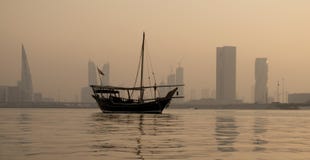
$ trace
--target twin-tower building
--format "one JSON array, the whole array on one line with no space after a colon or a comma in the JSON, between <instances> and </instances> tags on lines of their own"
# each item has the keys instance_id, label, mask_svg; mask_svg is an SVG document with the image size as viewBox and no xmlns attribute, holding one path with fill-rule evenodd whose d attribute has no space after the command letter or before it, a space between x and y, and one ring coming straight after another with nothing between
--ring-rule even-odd
<instances>
[{"instance_id":1,"label":"twin-tower building","mask_svg":"<svg viewBox=\"0 0 310 160\"><path fill-rule=\"evenodd\" d=\"M90 87L89 86L98 84L97 79L98 76L100 77L100 81L99 83L103 85L109 85L110 83L110 65L109 63L105 63L101 69L96 67L96 65L93 61L89 60L88 65L88 86L82 88L81 89L81 102L88 103L90 103L95 102L93 98L91 97L92 93L92 91ZM99 69L105 74L102 76L98 75L97 76L98 69Z\"/></svg>"},{"instance_id":2,"label":"twin-tower building","mask_svg":"<svg viewBox=\"0 0 310 160\"><path fill-rule=\"evenodd\" d=\"M225 46L223 47L217 47L216 50L216 99L217 103L223 104L227 104L238 103L236 95L236 47L232 46ZM255 94L254 99L255 103L268 103L268 90L267 86L268 78L268 67L267 58L257 58L255 61Z\"/></svg>"}]
</instances>

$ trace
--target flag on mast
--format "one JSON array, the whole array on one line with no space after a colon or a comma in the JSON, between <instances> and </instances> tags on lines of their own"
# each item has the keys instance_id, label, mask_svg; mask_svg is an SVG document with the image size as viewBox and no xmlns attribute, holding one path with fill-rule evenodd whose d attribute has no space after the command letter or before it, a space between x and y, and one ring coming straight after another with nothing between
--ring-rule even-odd
<instances>
[{"instance_id":1,"label":"flag on mast","mask_svg":"<svg viewBox=\"0 0 310 160\"><path fill-rule=\"evenodd\" d=\"M103 77L104 74L97 66L98 73L102 75Z\"/></svg>"}]
</instances>

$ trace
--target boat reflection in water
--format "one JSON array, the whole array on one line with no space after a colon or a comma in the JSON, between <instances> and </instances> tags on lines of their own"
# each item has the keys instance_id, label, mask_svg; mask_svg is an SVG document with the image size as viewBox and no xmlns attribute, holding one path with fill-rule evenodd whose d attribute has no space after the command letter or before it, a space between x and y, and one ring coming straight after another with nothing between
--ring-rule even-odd
<instances>
[{"instance_id":1,"label":"boat reflection in water","mask_svg":"<svg viewBox=\"0 0 310 160\"><path fill-rule=\"evenodd\" d=\"M255 117L254 122L253 131L254 129L254 136L253 143L254 147L253 152L261 152L266 150L265 145L268 144L268 141L264 139L264 135L267 131L266 126L268 122L266 118L259 117Z\"/></svg>"},{"instance_id":2,"label":"boat reflection in water","mask_svg":"<svg viewBox=\"0 0 310 160\"><path fill-rule=\"evenodd\" d=\"M94 129L91 134L94 135L94 141L97 141L91 147L94 152L98 152L101 156L103 155L108 157L113 156L115 159L124 157L136 159L143 159L152 157L156 154L156 158L175 159L179 159L184 158L184 142L182 138L178 138L178 132L182 131L183 127L177 116L170 114L107 114L97 113L92 115Z\"/></svg>"}]
</instances>

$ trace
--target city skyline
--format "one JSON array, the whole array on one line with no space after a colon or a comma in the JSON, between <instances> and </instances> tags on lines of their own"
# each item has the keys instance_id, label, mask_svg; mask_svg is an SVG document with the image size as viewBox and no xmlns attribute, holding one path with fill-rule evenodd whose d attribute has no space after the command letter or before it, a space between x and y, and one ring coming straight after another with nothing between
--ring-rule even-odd
<instances>
[{"instance_id":1,"label":"city skyline","mask_svg":"<svg viewBox=\"0 0 310 160\"><path fill-rule=\"evenodd\" d=\"M310 92L308 73L306 69L310 67L307 61L310 57L310 48L308 44L310 40L308 29L310 25L309 18L310 12L308 8L310 2L304 0L297 3L290 1L285 1L280 4L276 0L264 1L251 1L242 0L237 3L230 1L171 1L167 2L159 1L146 2L136 1L98 1L91 3L81 0L61 2L39 1L28 3L27 1L0 1L0 34L0 71L1 75L0 84L13 85L20 77L20 63L18 59L20 52L20 44L24 42L28 53L28 60L31 65L32 80L34 84L33 89L50 97L61 98L68 101L73 99L80 91L80 86L87 84L87 68L85 64L91 58L97 65L109 61L112 66L110 82L116 85L130 86L135 77L137 59L140 50L141 32L146 31L146 52L150 53L156 74L159 80L167 78L171 67L175 68L181 59L187 75L184 80L186 94L189 95L191 89L208 88L215 91L215 55L215 47L229 45L238 46L237 69L237 98L249 102L253 101L252 86L254 86L254 71L255 57L268 57L269 63L269 94L274 97L277 87L276 82L285 79L285 90L291 93Z\"/></svg>"},{"instance_id":2,"label":"city skyline","mask_svg":"<svg viewBox=\"0 0 310 160\"><path fill-rule=\"evenodd\" d=\"M222 47L216 47L217 63L217 75L215 78L220 82L215 91L217 95L215 98L219 104L224 103L222 104L237 103L244 102L244 99L237 99L236 86L236 46L224 46ZM282 101L284 102L288 95L287 90L284 96L285 91L283 86L284 84L284 79L282 79L282 82L277 81L278 90L281 84L283 94L278 92L271 97L267 96L269 95L267 86L268 80L268 67L267 58L255 58L255 78L254 99L253 103L270 103L277 98L279 98L275 101ZM25 49L22 43L21 56L22 54L21 65L21 81L18 81L17 84L20 91L20 101L30 101L34 100L34 97L40 97L43 101L42 93L38 92L34 92L32 86L32 80L29 66ZM80 102L93 102L89 95L91 95L91 91L89 85L97 84L98 80L102 84L109 85L110 73L110 62L103 64L102 71L104 72L104 76L98 78L97 73L96 65L93 61L89 60L88 63L88 87L81 87L80 97L81 95ZM167 84L183 84L184 80L184 70L179 63L175 73L171 72L167 77ZM53 101L56 99L59 101L65 101L60 97L54 97L50 98L44 97L44 100ZM187 100L192 100L191 96L194 89L191 89L190 93L187 93ZM178 93L180 96L184 96L184 87L182 87ZM299 94L307 94L308 93L303 92ZM75 94L75 101L77 96L79 94ZM299 93L294 92L293 94L297 94ZM278 97L281 96L282 100ZM161 84L164 84L162 80Z\"/></svg>"}]
</instances>

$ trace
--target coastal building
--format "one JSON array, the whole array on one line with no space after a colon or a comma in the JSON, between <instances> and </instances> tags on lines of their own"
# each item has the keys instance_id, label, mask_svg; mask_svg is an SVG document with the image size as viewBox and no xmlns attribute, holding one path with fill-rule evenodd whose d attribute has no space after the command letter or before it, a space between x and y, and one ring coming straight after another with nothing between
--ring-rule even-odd
<instances>
[{"instance_id":1,"label":"coastal building","mask_svg":"<svg viewBox=\"0 0 310 160\"><path fill-rule=\"evenodd\" d=\"M8 95L7 93L8 97L8 102L20 102L22 98L21 97L22 95L20 94L22 94L20 90L20 87L16 86L8 86Z\"/></svg>"},{"instance_id":2,"label":"coastal building","mask_svg":"<svg viewBox=\"0 0 310 160\"><path fill-rule=\"evenodd\" d=\"M24 45L22 45L21 48L21 80L18 81L16 86L0 86L0 103L22 104L24 103L31 102L39 102L44 98L41 93L34 93L33 90L33 86L31 73L30 68L27 57L26 51Z\"/></svg>"},{"instance_id":3,"label":"coastal building","mask_svg":"<svg viewBox=\"0 0 310 160\"><path fill-rule=\"evenodd\" d=\"M184 68L180 66L176 68L176 82L174 83L179 84L184 84ZM184 96L184 86L179 86L178 89L178 95L176 96ZM175 100L177 103L181 103L185 100L182 98L178 98L180 99L175 99Z\"/></svg>"},{"instance_id":4,"label":"coastal building","mask_svg":"<svg viewBox=\"0 0 310 160\"><path fill-rule=\"evenodd\" d=\"M267 58L256 58L255 63L255 99L255 103L264 104L264 103L268 103L268 90L267 86L268 78L268 65Z\"/></svg>"},{"instance_id":5,"label":"coastal building","mask_svg":"<svg viewBox=\"0 0 310 160\"><path fill-rule=\"evenodd\" d=\"M89 60L88 65L88 85L96 85L97 83L97 71L95 63L93 61Z\"/></svg>"},{"instance_id":6,"label":"coastal building","mask_svg":"<svg viewBox=\"0 0 310 160\"><path fill-rule=\"evenodd\" d=\"M288 103L310 103L310 93L294 93L292 94L288 94Z\"/></svg>"},{"instance_id":7,"label":"coastal building","mask_svg":"<svg viewBox=\"0 0 310 160\"><path fill-rule=\"evenodd\" d=\"M174 73L170 73L172 74L168 75L167 80L167 84L170 85L175 85L176 83L176 75Z\"/></svg>"},{"instance_id":8,"label":"coastal building","mask_svg":"<svg viewBox=\"0 0 310 160\"><path fill-rule=\"evenodd\" d=\"M42 93L34 93L33 96L33 101L36 102L42 102L43 98Z\"/></svg>"},{"instance_id":9,"label":"coastal building","mask_svg":"<svg viewBox=\"0 0 310 160\"><path fill-rule=\"evenodd\" d=\"M166 87L160 87L158 88L159 96L165 96L168 92ZM160 85L166 85L166 83L162 80L160 83Z\"/></svg>"},{"instance_id":10,"label":"coastal building","mask_svg":"<svg viewBox=\"0 0 310 160\"><path fill-rule=\"evenodd\" d=\"M32 102L33 100L33 91L32 78L30 70L30 68L27 57L26 52L24 45L22 45L21 48L21 79L22 80L18 81L17 86L2 86L0 90L0 101L6 102L4 103L11 102L15 103L18 102Z\"/></svg>"},{"instance_id":11,"label":"coastal building","mask_svg":"<svg viewBox=\"0 0 310 160\"><path fill-rule=\"evenodd\" d=\"M4 103L7 102L7 86L0 86L0 103Z\"/></svg>"},{"instance_id":12,"label":"coastal building","mask_svg":"<svg viewBox=\"0 0 310 160\"><path fill-rule=\"evenodd\" d=\"M22 46L22 55L21 76L21 80L19 84L20 92L20 100L23 102L27 102L32 101L33 94L33 90L32 79L29 64L27 58L26 51L23 45Z\"/></svg>"},{"instance_id":13,"label":"coastal building","mask_svg":"<svg viewBox=\"0 0 310 160\"><path fill-rule=\"evenodd\" d=\"M236 97L236 47L232 46L226 46L222 47L218 47L216 48L217 56L216 54L217 59L216 64L216 100L218 103L225 104L235 103Z\"/></svg>"},{"instance_id":14,"label":"coastal building","mask_svg":"<svg viewBox=\"0 0 310 160\"><path fill-rule=\"evenodd\" d=\"M96 85L97 83L97 71L95 63L93 61L89 60L88 65L88 86L84 87L81 88L81 99L80 97L81 102L86 103L92 103L96 101L92 98L91 94L92 96L92 90L90 86L91 85Z\"/></svg>"},{"instance_id":15,"label":"coastal building","mask_svg":"<svg viewBox=\"0 0 310 160\"><path fill-rule=\"evenodd\" d=\"M92 98L91 94L92 96L92 91L91 87L88 86L86 87L81 88L81 102L84 103L93 103L96 101Z\"/></svg>"}]
</instances>

